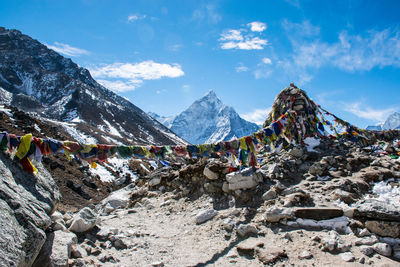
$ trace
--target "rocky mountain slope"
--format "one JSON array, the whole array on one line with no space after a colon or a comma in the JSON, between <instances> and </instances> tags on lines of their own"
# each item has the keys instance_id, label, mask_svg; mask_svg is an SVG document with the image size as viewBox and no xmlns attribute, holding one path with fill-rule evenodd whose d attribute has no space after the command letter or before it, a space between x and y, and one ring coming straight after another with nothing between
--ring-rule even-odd
<instances>
[{"instance_id":1,"label":"rocky mountain slope","mask_svg":"<svg viewBox=\"0 0 400 267\"><path fill-rule=\"evenodd\" d=\"M225 141L251 134L258 130L260 127L255 124L242 119L232 107L227 106L216 96L215 92L211 91L200 99L196 101L187 109L178 115L173 117L162 117L152 113L155 119L159 120L161 122L184 139L193 144L213 143L221 141Z\"/></svg>"},{"instance_id":2,"label":"rocky mountain slope","mask_svg":"<svg viewBox=\"0 0 400 267\"><path fill-rule=\"evenodd\" d=\"M12 105L25 111L34 112L46 118L70 123L69 131L74 134L78 141L87 142L136 144L182 144L186 142L177 136L167 128L149 116L129 101L105 88L94 80L87 69L80 67L69 59L64 57L28 36L16 30L10 30L0 27L0 103Z\"/></svg>"},{"instance_id":3,"label":"rocky mountain slope","mask_svg":"<svg viewBox=\"0 0 400 267\"><path fill-rule=\"evenodd\" d=\"M400 129L400 113L396 112L392 114L388 116L389 117L385 120L386 121L373 126L369 126L365 129L370 130L375 130L377 131L395 129Z\"/></svg>"}]
</instances>

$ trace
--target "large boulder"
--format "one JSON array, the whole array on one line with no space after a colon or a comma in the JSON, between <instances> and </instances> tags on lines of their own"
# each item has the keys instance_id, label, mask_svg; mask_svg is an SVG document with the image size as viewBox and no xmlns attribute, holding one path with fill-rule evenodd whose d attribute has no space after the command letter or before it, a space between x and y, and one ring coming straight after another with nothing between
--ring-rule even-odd
<instances>
[{"instance_id":1,"label":"large boulder","mask_svg":"<svg viewBox=\"0 0 400 267\"><path fill-rule=\"evenodd\" d=\"M234 190L248 189L256 187L259 183L263 181L263 176L261 172L262 171L256 170L256 171L251 168L247 168L245 169L237 172L233 172L226 175L226 179L228 183L229 189L229 190L236 191Z\"/></svg>"},{"instance_id":2,"label":"large boulder","mask_svg":"<svg viewBox=\"0 0 400 267\"><path fill-rule=\"evenodd\" d=\"M85 232L93 228L96 224L98 216L98 214L93 210L88 207L85 207L75 214L70 225L69 230L76 233L80 233Z\"/></svg>"},{"instance_id":3,"label":"large boulder","mask_svg":"<svg viewBox=\"0 0 400 267\"><path fill-rule=\"evenodd\" d=\"M71 254L72 245L77 243L77 238L75 234L70 232L67 232L60 230L53 232L49 233L48 237L45 243L42 248L40 253L38 257L32 267L45 267L49 266L56 267L68 267L68 259L70 258Z\"/></svg>"},{"instance_id":4,"label":"large boulder","mask_svg":"<svg viewBox=\"0 0 400 267\"><path fill-rule=\"evenodd\" d=\"M387 221L391 221L400 222L400 207L390 203L375 199L366 199L358 202L353 205L354 209L354 218L367 219L381 221L379 220Z\"/></svg>"},{"instance_id":5,"label":"large boulder","mask_svg":"<svg viewBox=\"0 0 400 267\"><path fill-rule=\"evenodd\" d=\"M116 209L122 208L126 208L129 204L130 198L135 187L135 184L131 184L123 188L113 192L106 198L100 203L100 207L98 207L101 212L107 214Z\"/></svg>"},{"instance_id":6,"label":"large boulder","mask_svg":"<svg viewBox=\"0 0 400 267\"><path fill-rule=\"evenodd\" d=\"M0 153L0 262L5 266L31 266L46 240L46 235L45 231L52 223L50 216L55 207L56 202L60 200L61 196L54 180L47 170L39 163L34 164L38 170L37 176L23 171L18 163L10 159L6 154Z\"/></svg>"}]
</instances>

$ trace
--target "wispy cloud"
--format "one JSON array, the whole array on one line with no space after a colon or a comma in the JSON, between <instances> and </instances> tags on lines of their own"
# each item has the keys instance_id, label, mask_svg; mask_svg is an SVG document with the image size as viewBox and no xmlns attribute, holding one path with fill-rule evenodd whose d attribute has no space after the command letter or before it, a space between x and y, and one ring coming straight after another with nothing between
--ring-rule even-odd
<instances>
[{"instance_id":1,"label":"wispy cloud","mask_svg":"<svg viewBox=\"0 0 400 267\"><path fill-rule=\"evenodd\" d=\"M132 22L145 19L147 16L143 14L132 14L128 16L127 19L128 22Z\"/></svg>"},{"instance_id":2,"label":"wispy cloud","mask_svg":"<svg viewBox=\"0 0 400 267\"><path fill-rule=\"evenodd\" d=\"M261 22L254 22L246 24L250 29L245 28L239 29L230 29L225 31L221 34L219 39L221 48L224 49L229 49L252 50L262 50L268 44L268 40L261 38L261 33L266 29L266 25ZM254 36L255 32L260 36Z\"/></svg>"},{"instance_id":3,"label":"wispy cloud","mask_svg":"<svg viewBox=\"0 0 400 267\"><path fill-rule=\"evenodd\" d=\"M248 121L253 122L259 125L262 125L266 119L268 115L271 110L271 108L267 109L256 109L251 112L239 115L243 118Z\"/></svg>"},{"instance_id":4,"label":"wispy cloud","mask_svg":"<svg viewBox=\"0 0 400 267\"><path fill-rule=\"evenodd\" d=\"M256 32L261 32L267 29L267 25L265 23L256 21L254 22L248 23L248 27L249 26L251 31Z\"/></svg>"},{"instance_id":5,"label":"wispy cloud","mask_svg":"<svg viewBox=\"0 0 400 267\"><path fill-rule=\"evenodd\" d=\"M215 5L211 4L206 4L208 5L203 5L202 7L198 8L194 11L192 15L192 19L201 22L205 21L209 23L210 24L216 24L221 21L222 17L217 11L216 9L217 9Z\"/></svg>"},{"instance_id":6,"label":"wispy cloud","mask_svg":"<svg viewBox=\"0 0 400 267\"><path fill-rule=\"evenodd\" d=\"M349 103L345 104L345 106L344 110L353 114L358 117L366 119L377 122L381 122L385 120L388 116L389 115L397 110L396 108L376 109L367 106L359 102L355 102L357 103Z\"/></svg>"},{"instance_id":7,"label":"wispy cloud","mask_svg":"<svg viewBox=\"0 0 400 267\"><path fill-rule=\"evenodd\" d=\"M298 24L289 22L286 19L282 24L286 31L293 47L293 52L291 56L285 59L280 62L281 67L289 71L298 73L307 78L303 81L311 81L314 72L322 67L333 67L347 72L368 71L376 67L381 68L388 66L400 67L400 32L398 29L388 28L380 31L376 30L365 31L362 34L354 35L344 30L339 33L336 41L332 42L321 41L320 28L312 25L307 21Z\"/></svg>"},{"instance_id":8,"label":"wispy cloud","mask_svg":"<svg viewBox=\"0 0 400 267\"><path fill-rule=\"evenodd\" d=\"M69 56L74 57L78 57L82 55L88 55L90 52L84 49L71 46L67 44L56 42L54 42L54 45L50 45L46 44L47 47L59 53Z\"/></svg>"},{"instance_id":9,"label":"wispy cloud","mask_svg":"<svg viewBox=\"0 0 400 267\"><path fill-rule=\"evenodd\" d=\"M126 91L133 90L140 86L144 80L155 80L163 78L176 78L184 75L184 72L179 64L170 64L158 63L151 60L135 63L115 63L93 68L90 71L92 75L102 81L103 85L108 84L111 89L118 91Z\"/></svg>"},{"instance_id":10,"label":"wispy cloud","mask_svg":"<svg viewBox=\"0 0 400 267\"><path fill-rule=\"evenodd\" d=\"M250 69L246 66L242 64L244 63L240 63L239 66L238 66L235 68L236 72L245 72L249 70Z\"/></svg>"}]
</instances>

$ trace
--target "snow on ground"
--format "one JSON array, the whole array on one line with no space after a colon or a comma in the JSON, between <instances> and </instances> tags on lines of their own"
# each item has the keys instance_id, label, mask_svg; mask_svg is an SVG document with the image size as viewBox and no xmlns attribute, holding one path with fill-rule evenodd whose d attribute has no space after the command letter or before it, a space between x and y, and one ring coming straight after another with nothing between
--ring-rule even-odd
<instances>
[{"instance_id":1,"label":"snow on ground","mask_svg":"<svg viewBox=\"0 0 400 267\"><path fill-rule=\"evenodd\" d=\"M34 127L34 129L41 133L41 129L35 122Z\"/></svg>"},{"instance_id":2,"label":"snow on ground","mask_svg":"<svg viewBox=\"0 0 400 267\"><path fill-rule=\"evenodd\" d=\"M130 174L132 180L136 180L138 177L135 173L130 170L129 165L129 159L124 159L116 157L113 157L108 159L106 164L113 168L115 171L119 171L122 176L127 175L125 174Z\"/></svg>"},{"instance_id":3,"label":"snow on ground","mask_svg":"<svg viewBox=\"0 0 400 267\"><path fill-rule=\"evenodd\" d=\"M4 107L4 105L0 105L0 112L4 112L11 120L15 120L13 118L13 114L12 114L10 109Z\"/></svg>"},{"instance_id":4,"label":"snow on ground","mask_svg":"<svg viewBox=\"0 0 400 267\"><path fill-rule=\"evenodd\" d=\"M99 176L101 181L104 182L113 182L111 181L115 180L115 176L110 172L103 166L99 164L98 164L96 168L89 168L89 170L93 175L97 175Z\"/></svg>"},{"instance_id":5,"label":"snow on ground","mask_svg":"<svg viewBox=\"0 0 400 267\"><path fill-rule=\"evenodd\" d=\"M46 118L40 118L43 120L59 125L65 129L68 133L70 135L74 138L80 143L89 144L95 144L97 143L97 139L94 138L83 133L76 129L76 125L75 123L65 122L61 122L59 121Z\"/></svg>"},{"instance_id":6,"label":"snow on ground","mask_svg":"<svg viewBox=\"0 0 400 267\"><path fill-rule=\"evenodd\" d=\"M111 134L119 137L122 138L122 137L118 130L114 127L106 120L103 119L103 120L106 125L108 129L108 133L110 133Z\"/></svg>"},{"instance_id":7,"label":"snow on ground","mask_svg":"<svg viewBox=\"0 0 400 267\"><path fill-rule=\"evenodd\" d=\"M390 180L382 181L378 182L374 184L372 191L372 193L375 195L369 196L369 198L373 198L388 203L395 205L400 205L400 188L397 184L397 186L393 186L389 183L395 181L394 179L388 179Z\"/></svg>"},{"instance_id":8,"label":"snow on ground","mask_svg":"<svg viewBox=\"0 0 400 267\"><path fill-rule=\"evenodd\" d=\"M310 152L317 152L317 151L313 149L320 144L320 139L315 138L311 137L308 137L304 139L304 143L305 143L307 147L307 151Z\"/></svg>"}]
</instances>

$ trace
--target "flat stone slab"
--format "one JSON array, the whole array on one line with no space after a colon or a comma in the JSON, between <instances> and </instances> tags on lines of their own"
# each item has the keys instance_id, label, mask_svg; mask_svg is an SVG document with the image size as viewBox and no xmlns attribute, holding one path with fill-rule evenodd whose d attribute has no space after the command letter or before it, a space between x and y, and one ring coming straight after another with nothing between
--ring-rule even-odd
<instances>
[{"instance_id":1,"label":"flat stone slab","mask_svg":"<svg viewBox=\"0 0 400 267\"><path fill-rule=\"evenodd\" d=\"M295 217L299 218L308 219L321 220L325 220L343 216L343 210L339 208L324 208L312 207L310 208L298 208L294 210L294 213Z\"/></svg>"},{"instance_id":2,"label":"flat stone slab","mask_svg":"<svg viewBox=\"0 0 400 267\"><path fill-rule=\"evenodd\" d=\"M374 199L367 199L363 201L355 203L353 207L354 207L354 212L353 217L357 219L361 218L362 219L367 219L389 221L395 221L400 222L400 207L381 201Z\"/></svg>"}]
</instances>

